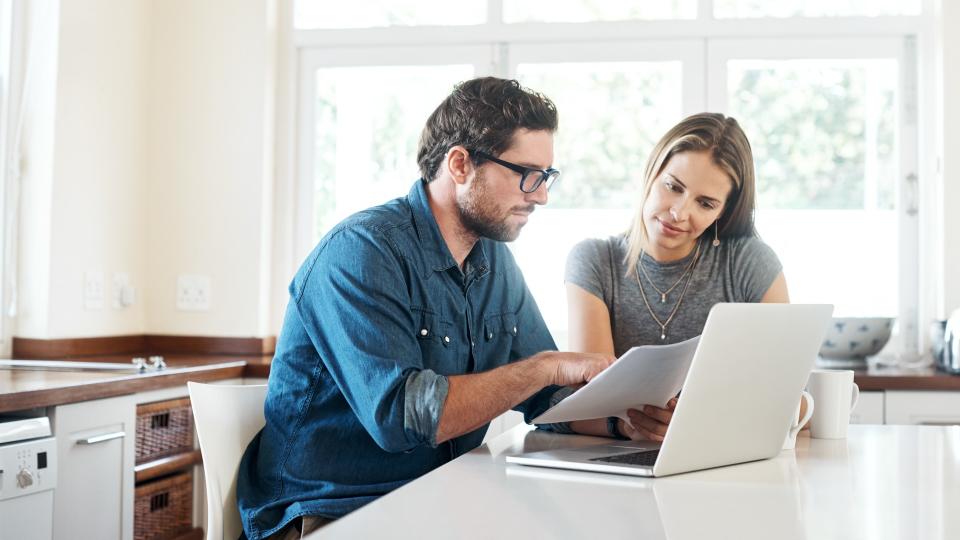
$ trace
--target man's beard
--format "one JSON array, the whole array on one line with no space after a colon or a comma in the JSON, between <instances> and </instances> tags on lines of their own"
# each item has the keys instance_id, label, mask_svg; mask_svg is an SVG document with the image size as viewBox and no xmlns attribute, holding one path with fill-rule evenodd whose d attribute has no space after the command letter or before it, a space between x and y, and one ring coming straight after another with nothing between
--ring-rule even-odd
<instances>
[{"instance_id":1,"label":"man's beard","mask_svg":"<svg viewBox=\"0 0 960 540\"><path fill-rule=\"evenodd\" d=\"M501 215L497 215L499 208L487 188L487 182L484 176L478 171L467 194L457 197L457 204L460 221L467 232L479 237L483 237L502 242L509 242L515 240L519 235L521 226L511 227L507 221L513 211L522 211L533 212L534 205L513 208Z\"/></svg>"}]
</instances>

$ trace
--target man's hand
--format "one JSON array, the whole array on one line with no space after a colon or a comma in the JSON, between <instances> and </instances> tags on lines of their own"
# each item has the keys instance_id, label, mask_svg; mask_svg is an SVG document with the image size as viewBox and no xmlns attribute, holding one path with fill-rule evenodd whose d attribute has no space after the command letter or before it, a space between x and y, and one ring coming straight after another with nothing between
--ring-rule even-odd
<instances>
[{"instance_id":1,"label":"man's hand","mask_svg":"<svg viewBox=\"0 0 960 540\"><path fill-rule=\"evenodd\" d=\"M538 353L538 361L543 362L551 372L551 384L562 386L571 386L584 384L591 380L616 360L612 355L595 353L576 353L554 352Z\"/></svg>"},{"instance_id":2,"label":"man's hand","mask_svg":"<svg viewBox=\"0 0 960 540\"><path fill-rule=\"evenodd\" d=\"M644 406L642 410L628 409L629 422L620 419L618 426L621 433L633 440L642 440L663 441L678 401L676 397L669 400L665 408L648 405Z\"/></svg>"}]
</instances>

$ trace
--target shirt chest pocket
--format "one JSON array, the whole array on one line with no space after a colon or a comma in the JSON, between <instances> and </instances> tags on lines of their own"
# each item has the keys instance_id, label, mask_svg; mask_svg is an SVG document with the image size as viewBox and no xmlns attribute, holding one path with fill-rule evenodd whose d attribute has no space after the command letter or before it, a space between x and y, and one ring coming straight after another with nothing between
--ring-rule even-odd
<instances>
[{"instance_id":1,"label":"shirt chest pocket","mask_svg":"<svg viewBox=\"0 0 960 540\"><path fill-rule=\"evenodd\" d=\"M500 363L510 359L509 356L514 339L518 336L521 329L518 328L517 318L515 313L506 312L487 316L484 319L484 333L482 337L484 345L489 354L486 356L492 356L500 359Z\"/></svg>"},{"instance_id":2,"label":"shirt chest pocket","mask_svg":"<svg viewBox=\"0 0 960 540\"><path fill-rule=\"evenodd\" d=\"M435 312L428 309L415 307L411 309L415 323L415 334L421 353L423 367L444 375L457 374L462 373L463 368L457 354L459 345L453 324L443 319Z\"/></svg>"}]
</instances>

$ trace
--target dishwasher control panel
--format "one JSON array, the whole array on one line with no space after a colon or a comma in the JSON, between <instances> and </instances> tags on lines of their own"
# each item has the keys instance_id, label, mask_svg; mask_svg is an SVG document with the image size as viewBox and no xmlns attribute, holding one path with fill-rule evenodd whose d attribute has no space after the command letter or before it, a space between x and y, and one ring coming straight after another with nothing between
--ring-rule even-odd
<instances>
[{"instance_id":1,"label":"dishwasher control panel","mask_svg":"<svg viewBox=\"0 0 960 540\"><path fill-rule=\"evenodd\" d=\"M56 443L53 437L0 445L0 501L41 491L51 490L56 487Z\"/></svg>"}]
</instances>

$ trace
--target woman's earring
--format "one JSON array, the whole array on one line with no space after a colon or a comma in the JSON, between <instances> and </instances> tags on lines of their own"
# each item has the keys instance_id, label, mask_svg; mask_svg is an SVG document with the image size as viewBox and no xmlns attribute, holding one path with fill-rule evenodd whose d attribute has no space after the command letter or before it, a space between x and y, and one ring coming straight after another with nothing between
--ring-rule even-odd
<instances>
[{"instance_id":1,"label":"woman's earring","mask_svg":"<svg viewBox=\"0 0 960 540\"><path fill-rule=\"evenodd\" d=\"M716 247L720 246L721 243L718 237L719 221L718 219L716 222L715 220L715 236L713 242L712 240L712 244L715 248Z\"/></svg>"}]
</instances>

